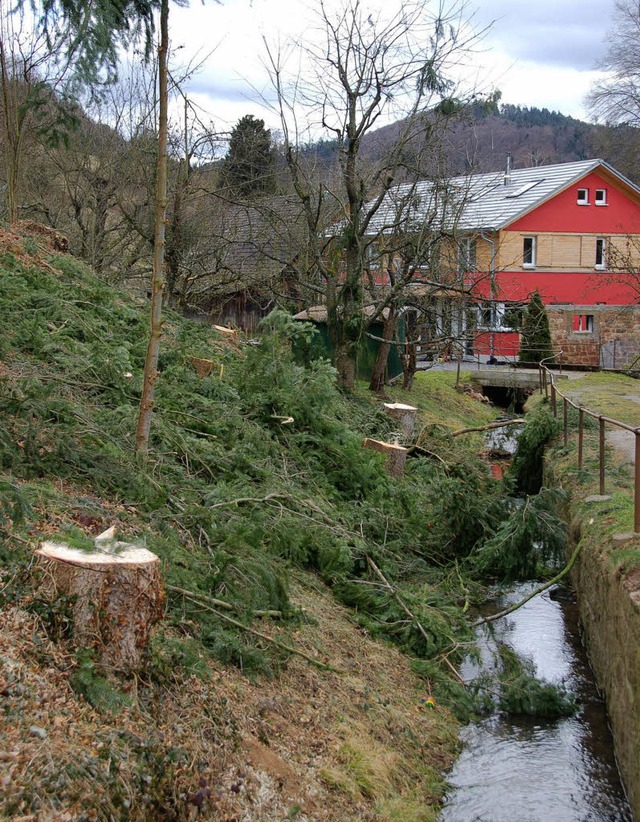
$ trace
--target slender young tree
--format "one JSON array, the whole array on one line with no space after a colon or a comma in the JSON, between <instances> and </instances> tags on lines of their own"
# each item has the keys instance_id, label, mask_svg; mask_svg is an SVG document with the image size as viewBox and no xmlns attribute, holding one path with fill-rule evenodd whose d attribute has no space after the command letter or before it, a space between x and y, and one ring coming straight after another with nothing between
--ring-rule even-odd
<instances>
[{"instance_id":1,"label":"slender young tree","mask_svg":"<svg viewBox=\"0 0 640 822\"><path fill-rule=\"evenodd\" d=\"M136 451L145 457L148 452L150 431L162 329L162 301L165 282L165 229L167 202L168 134L168 92L169 0L161 0L160 17L160 38L158 50L158 106L159 110L154 233L153 269L151 289L151 308L150 333L145 362L143 383L136 434L135 445Z\"/></svg>"},{"instance_id":2,"label":"slender young tree","mask_svg":"<svg viewBox=\"0 0 640 822\"><path fill-rule=\"evenodd\" d=\"M147 55L150 51L154 29L154 12L158 7L158 0L119 0L118 4L110 0L43 0L40 23L50 37L54 34L65 43L66 56L74 61L77 79L91 90L115 79L119 44L143 36ZM160 0L160 40L158 50L159 67L157 168L150 337L145 363L143 384L135 442L135 450L144 457L148 453L151 418L153 406L162 323L162 296L165 279L165 219L167 203L168 85L167 63L169 40L169 0Z\"/></svg>"}]
</instances>

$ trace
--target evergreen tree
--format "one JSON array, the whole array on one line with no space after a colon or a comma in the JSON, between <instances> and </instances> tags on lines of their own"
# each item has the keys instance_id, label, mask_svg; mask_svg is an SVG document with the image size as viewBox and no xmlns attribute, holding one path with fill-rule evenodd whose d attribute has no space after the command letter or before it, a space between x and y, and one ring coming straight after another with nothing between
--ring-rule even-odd
<instances>
[{"instance_id":1,"label":"evergreen tree","mask_svg":"<svg viewBox=\"0 0 640 822\"><path fill-rule=\"evenodd\" d=\"M535 291L524 313L521 330L519 355L519 362L536 363L543 359L553 363L553 352L548 318L546 310L539 292Z\"/></svg>"},{"instance_id":2,"label":"evergreen tree","mask_svg":"<svg viewBox=\"0 0 640 822\"><path fill-rule=\"evenodd\" d=\"M243 196L268 193L274 190L274 170L270 131L266 128L263 120L255 118L251 115L246 115L238 121L231 134L228 154L223 163L221 177L221 186L233 189Z\"/></svg>"}]
</instances>

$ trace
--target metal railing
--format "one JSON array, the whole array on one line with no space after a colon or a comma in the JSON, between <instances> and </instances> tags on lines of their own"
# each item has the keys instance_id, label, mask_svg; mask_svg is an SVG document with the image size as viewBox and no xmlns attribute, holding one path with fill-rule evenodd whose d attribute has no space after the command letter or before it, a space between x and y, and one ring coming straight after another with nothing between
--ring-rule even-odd
<instances>
[{"instance_id":1,"label":"metal railing","mask_svg":"<svg viewBox=\"0 0 640 822\"><path fill-rule=\"evenodd\" d=\"M556 387L553 374L542 360L539 365L540 392L550 399L551 411L557 419L558 413L558 397L562 399L563 411L563 431L564 445L568 445L568 407L572 407L578 411L578 469L583 468L584 416L586 415L598 421L599 425L599 477L600 495L605 496L605 452L606 426L609 425L633 433L635 437L634 511L634 530L635 534L640 534L640 427L635 427L592 411L568 398Z\"/></svg>"}]
</instances>

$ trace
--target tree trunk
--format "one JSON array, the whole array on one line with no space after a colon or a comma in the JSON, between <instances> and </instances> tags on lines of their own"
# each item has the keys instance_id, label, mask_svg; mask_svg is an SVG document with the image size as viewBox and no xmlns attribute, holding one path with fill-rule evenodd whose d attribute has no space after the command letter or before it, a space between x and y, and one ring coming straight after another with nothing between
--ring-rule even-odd
<instances>
[{"instance_id":1,"label":"tree trunk","mask_svg":"<svg viewBox=\"0 0 640 822\"><path fill-rule=\"evenodd\" d=\"M160 18L161 37L158 53L159 99L159 116L156 195L153 272L151 295L151 312L150 335L145 362L143 385L140 403L135 445L136 452L146 456L149 449L149 439L162 327L162 299L165 281L165 223L167 204L167 156L168 134L168 71L167 67L169 0L162 0Z\"/></svg>"},{"instance_id":2,"label":"tree trunk","mask_svg":"<svg viewBox=\"0 0 640 822\"><path fill-rule=\"evenodd\" d=\"M363 442L363 447L368 449L377 451L385 456L385 467L387 472L392 476L397 476L402 475L409 450L402 446L392 443L387 443L369 438L365 438Z\"/></svg>"},{"instance_id":3,"label":"tree trunk","mask_svg":"<svg viewBox=\"0 0 640 822\"><path fill-rule=\"evenodd\" d=\"M7 64L4 39L0 34L0 77L2 84L4 147L6 170L6 188L5 199L9 224L13 227L18 221L18 198L22 137L20 119L17 103L15 98L16 86L15 69L13 64L10 68ZM8 74L11 67L12 75Z\"/></svg>"},{"instance_id":4,"label":"tree trunk","mask_svg":"<svg viewBox=\"0 0 640 822\"><path fill-rule=\"evenodd\" d=\"M395 334L397 323L397 311L395 306L390 306L388 310L388 314L384 321L382 336L383 340L379 346L370 381L369 390L376 392L380 392L384 387L386 376L387 362L391 346L391 342Z\"/></svg>"},{"instance_id":5,"label":"tree trunk","mask_svg":"<svg viewBox=\"0 0 640 822\"><path fill-rule=\"evenodd\" d=\"M91 553L60 544L45 541L36 553L43 576L42 591L47 598L54 598L61 595L76 598L73 607L74 637L77 642L96 651L101 664L112 669L131 671L139 669L152 626L163 617L164 600L160 562L157 556L145 549L117 542L116 547L124 546L117 553L98 549Z\"/></svg>"},{"instance_id":6,"label":"tree trunk","mask_svg":"<svg viewBox=\"0 0 640 822\"><path fill-rule=\"evenodd\" d=\"M338 372L338 384L342 387L352 391L355 387L357 366L356 355L353 350L353 346L347 343L341 343L336 346L335 351L335 366Z\"/></svg>"},{"instance_id":7,"label":"tree trunk","mask_svg":"<svg viewBox=\"0 0 640 822\"><path fill-rule=\"evenodd\" d=\"M398 421L405 441L410 441L414 436L417 419L417 408L401 403L384 403L385 412L392 418Z\"/></svg>"},{"instance_id":8,"label":"tree trunk","mask_svg":"<svg viewBox=\"0 0 640 822\"><path fill-rule=\"evenodd\" d=\"M403 380L402 388L407 391L411 390L417 368L416 353L416 346L415 342L407 342L404 348L404 352L402 358Z\"/></svg>"}]
</instances>

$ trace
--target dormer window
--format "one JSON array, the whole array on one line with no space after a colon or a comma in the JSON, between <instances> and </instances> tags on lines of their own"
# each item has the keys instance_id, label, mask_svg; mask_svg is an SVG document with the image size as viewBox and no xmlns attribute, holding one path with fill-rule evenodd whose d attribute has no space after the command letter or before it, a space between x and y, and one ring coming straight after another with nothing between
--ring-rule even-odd
<instances>
[{"instance_id":1,"label":"dormer window","mask_svg":"<svg viewBox=\"0 0 640 822\"><path fill-rule=\"evenodd\" d=\"M600 206L607 205L607 189L595 189L595 205Z\"/></svg>"},{"instance_id":2,"label":"dormer window","mask_svg":"<svg viewBox=\"0 0 640 822\"><path fill-rule=\"evenodd\" d=\"M589 205L589 188L578 188L577 193L577 205Z\"/></svg>"}]
</instances>

